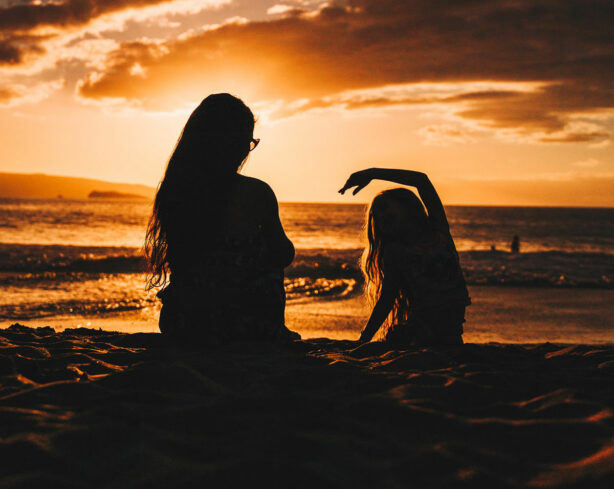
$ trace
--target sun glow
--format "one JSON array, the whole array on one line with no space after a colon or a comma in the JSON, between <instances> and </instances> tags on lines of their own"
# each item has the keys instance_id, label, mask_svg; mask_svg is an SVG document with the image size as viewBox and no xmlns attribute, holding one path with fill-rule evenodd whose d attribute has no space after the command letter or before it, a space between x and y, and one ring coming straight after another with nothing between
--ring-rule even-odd
<instances>
[{"instance_id":1,"label":"sun glow","mask_svg":"<svg viewBox=\"0 0 614 489\"><path fill-rule=\"evenodd\" d=\"M156 184L189 112L209 93L230 92L244 99L256 111L263 142L251 157L247 172L269 180L282 200L336 200L335 188L351 171L367 166L399 166L424 170L443 184L452 203L547 203L569 201L570 205L614 205L606 195L614 172L614 102L610 95L608 73L589 75L590 59L582 67L555 57L550 62L574 74L562 79L554 75L529 51L518 51L518 38L511 38L499 20L511 14L506 6L488 7L500 11L499 17L489 17L496 38L485 40L475 35L482 14L476 11L463 25L463 46L426 11L414 12L410 4L399 6L393 15L365 0L356 8L342 8L320 2L250 2L249 6L224 0L148 1L119 7L104 5L79 19L45 20L33 3L18 27L5 26L6 37L0 43L0 128L5 136L0 155L3 171L33 171ZM567 46L582 53L599 52L598 41L576 37ZM551 181L572 182L577 178L588 194L550 190ZM525 34L534 49L554 43L543 29ZM398 21L413 26L411 38L399 38ZM4 51L13 57L2 65Z\"/></svg>"}]
</instances>

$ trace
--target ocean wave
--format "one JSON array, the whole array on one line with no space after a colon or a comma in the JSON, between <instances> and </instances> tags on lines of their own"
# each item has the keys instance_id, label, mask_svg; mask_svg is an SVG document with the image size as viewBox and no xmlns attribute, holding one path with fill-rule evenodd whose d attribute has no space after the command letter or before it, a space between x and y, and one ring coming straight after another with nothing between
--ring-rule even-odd
<instances>
[{"instance_id":1,"label":"ocean wave","mask_svg":"<svg viewBox=\"0 0 614 489\"><path fill-rule=\"evenodd\" d=\"M144 275L140 274L102 274L45 272L38 274L6 274L0 278L0 283L3 287L3 293L0 299L0 320L21 320L70 315L89 316L98 316L139 311L147 317L153 318L160 309L161 305L155 294L155 290L145 291ZM357 281L351 278L324 278L299 277L285 279L285 287L288 302L319 297L332 299L350 296L360 292Z\"/></svg>"},{"instance_id":2,"label":"ocean wave","mask_svg":"<svg viewBox=\"0 0 614 489\"><path fill-rule=\"evenodd\" d=\"M513 285L561 287L585 287L614 288L614 254L599 253L551 251L513 254L499 251L465 251L459 253L461 262L468 284L480 285ZM80 274L143 274L145 270L145 261L141 250L135 248L26 245L16 245L0 244L0 273L0 284L8 284L17 281L58 280L80 280ZM360 249L341 250L337 249L317 249L299 250L292 265L286 269L286 276L291 279L305 278L312 281L320 279L332 280L343 279L361 283L362 277L359 266Z\"/></svg>"},{"instance_id":3,"label":"ocean wave","mask_svg":"<svg viewBox=\"0 0 614 489\"><path fill-rule=\"evenodd\" d=\"M497 251L461 251L459 255L467 283L473 285L576 287L614 288L614 254L581 252L544 251L542 252L512 253ZM298 250L296 260L287 270L287 276L304 276L351 277L360 282L362 278L359 266L359 261L362 250Z\"/></svg>"},{"instance_id":4,"label":"ocean wave","mask_svg":"<svg viewBox=\"0 0 614 489\"><path fill-rule=\"evenodd\" d=\"M86 258L81 257L83 250L73 250L75 259L68 259L65 251L59 261L50 264L41 259L18 262L18 271L6 271L10 264L3 262L5 269L0 275L0 284L4 293L0 296L0 320L22 320L66 315L101 316L133 311L152 319L159 310L160 304L153 291L145 291L145 276L142 270L143 261L136 250L128 250L128 255L122 256L116 248L106 259L88 249ZM587 253L582 254L557 252L512 254L499 252L473 252L459 253L468 285L592 288L614 288L614 255ZM293 265L286 270L285 287L288 301L314 300L313 298L337 299L361 294L363 282L358 264L360 250L345 251L339 250L299 250ZM53 255L46 250L46 257Z\"/></svg>"},{"instance_id":5,"label":"ocean wave","mask_svg":"<svg viewBox=\"0 0 614 489\"><path fill-rule=\"evenodd\" d=\"M581 287L614 288L614 255L603 253L586 253L554 251L522 253L490 252L469 251L460 253L461 260L466 279L469 284L562 287Z\"/></svg>"},{"instance_id":6,"label":"ocean wave","mask_svg":"<svg viewBox=\"0 0 614 489\"><path fill-rule=\"evenodd\" d=\"M141 273L145 271L145 260L142 252L139 248L124 247L52 245L14 244L0 243L0 272L20 272L24 273L51 272L78 272L101 273Z\"/></svg>"},{"instance_id":7,"label":"ocean wave","mask_svg":"<svg viewBox=\"0 0 614 489\"><path fill-rule=\"evenodd\" d=\"M24 304L4 305L0 306L0 319L17 320L37 319L49 317L70 315L87 316L95 316L132 311L137 311L145 309L150 304L144 303L141 298L107 302L101 302L82 300L67 300L55 302L30 303Z\"/></svg>"}]
</instances>

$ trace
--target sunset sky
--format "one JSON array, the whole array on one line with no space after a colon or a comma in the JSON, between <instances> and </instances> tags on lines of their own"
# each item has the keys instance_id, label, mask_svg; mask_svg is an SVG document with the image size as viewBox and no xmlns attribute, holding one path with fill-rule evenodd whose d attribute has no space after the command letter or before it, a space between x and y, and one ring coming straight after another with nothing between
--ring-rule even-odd
<instances>
[{"instance_id":1,"label":"sunset sky","mask_svg":"<svg viewBox=\"0 0 614 489\"><path fill-rule=\"evenodd\" d=\"M370 166L410 168L427 172L440 190L445 203L470 204L614 206L614 1L573 0L458 0L358 0L350 2L231 0L0 0L0 172L43 173L157 185L187 115L210 92L230 92L242 98L258 116L256 135L262 142L251 156L244 172L268 181L282 201L367 201L381 185L354 198L336 194L350 172Z\"/></svg>"}]
</instances>

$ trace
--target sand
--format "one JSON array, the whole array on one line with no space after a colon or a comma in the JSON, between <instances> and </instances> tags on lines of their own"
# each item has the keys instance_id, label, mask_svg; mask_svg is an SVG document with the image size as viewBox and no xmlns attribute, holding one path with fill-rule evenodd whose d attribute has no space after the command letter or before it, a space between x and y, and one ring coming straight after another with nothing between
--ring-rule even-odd
<instances>
[{"instance_id":1,"label":"sand","mask_svg":"<svg viewBox=\"0 0 614 489\"><path fill-rule=\"evenodd\" d=\"M78 329L57 333L50 328L34 329L14 326L0 331L0 451L0 487L176 488L209 487L350 488L544 487L609 488L614 486L614 346L475 344L447 348L388 350L376 343L359 347L348 341L313 339L285 346L262 343L239 343L212 350L165 345L161 335L148 333L127 334Z\"/></svg>"}]
</instances>

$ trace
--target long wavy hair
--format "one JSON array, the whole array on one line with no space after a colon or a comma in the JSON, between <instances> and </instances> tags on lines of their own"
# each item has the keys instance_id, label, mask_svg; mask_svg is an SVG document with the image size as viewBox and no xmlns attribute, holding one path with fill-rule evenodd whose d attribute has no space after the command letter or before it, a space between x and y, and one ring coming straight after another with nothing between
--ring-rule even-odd
<instances>
[{"instance_id":1,"label":"long wavy hair","mask_svg":"<svg viewBox=\"0 0 614 489\"><path fill-rule=\"evenodd\" d=\"M222 226L228 201L227 196L233 177L243 166L249 153L255 121L252 111L238 98L226 93L220 93L207 96L189 117L168 162L164 177L158 188L147 230L145 241L145 253L147 261L147 289L166 286L169 276L179 261L204 253Z\"/></svg>"},{"instance_id":2,"label":"long wavy hair","mask_svg":"<svg viewBox=\"0 0 614 489\"><path fill-rule=\"evenodd\" d=\"M365 228L367 244L361 259L361 267L365 281L365 292L372 308L380 298L384 281L385 267L384 261L385 249L388 244L400 241L404 237L387 235L381 232L378 222L387 205L393 203L402 207L408 220L404 232L408 229L417 238L422 234L430 230L429 218L421 201L411 190L404 188L397 188L383 191L375 196L367 211ZM407 321L410 310L410 299L407 290L401 287L397 292L393 307L381 330L382 334L393 325Z\"/></svg>"}]
</instances>

